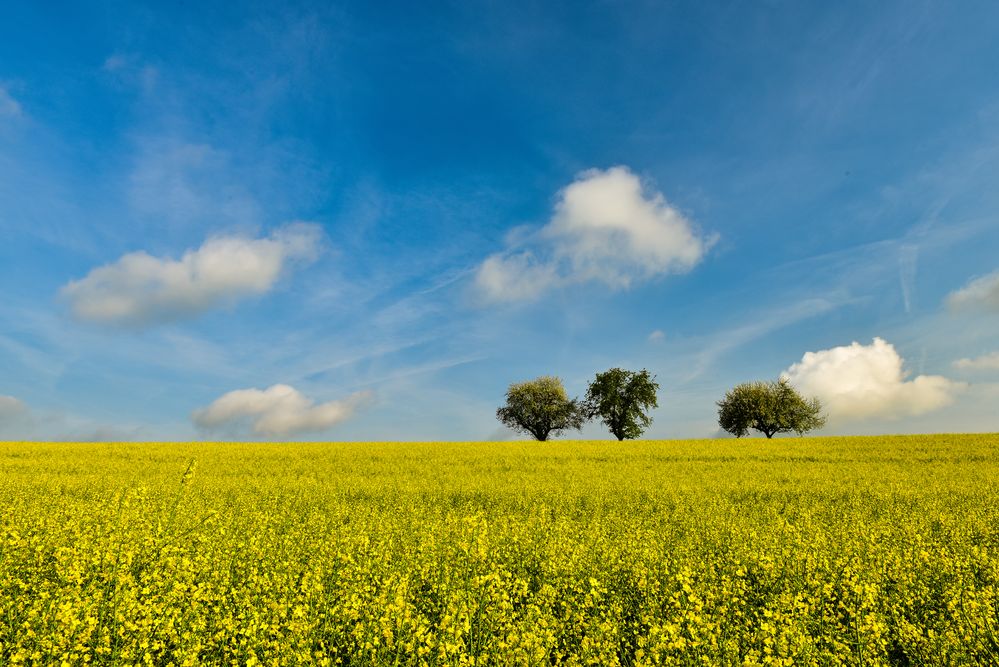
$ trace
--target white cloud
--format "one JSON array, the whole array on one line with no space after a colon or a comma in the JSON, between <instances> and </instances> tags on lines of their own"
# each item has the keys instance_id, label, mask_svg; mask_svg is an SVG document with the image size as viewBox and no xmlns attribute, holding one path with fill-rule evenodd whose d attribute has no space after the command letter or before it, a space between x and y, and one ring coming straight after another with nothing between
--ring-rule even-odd
<instances>
[{"instance_id":1,"label":"white cloud","mask_svg":"<svg viewBox=\"0 0 999 667\"><path fill-rule=\"evenodd\" d=\"M999 311L999 270L985 276L977 278L971 281L964 287L950 294L947 298L947 305L954 310L970 310L977 309L984 310Z\"/></svg>"},{"instance_id":2,"label":"white cloud","mask_svg":"<svg viewBox=\"0 0 999 667\"><path fill-rule=\"evenodd\" d=\"M475 278L476 287L489 301L529 301L536 298L547 289L561 281L554 266L540 262L527 252L506 256L497 254L489 257L480 265Z\"/></svg>"},{"instance_id":3,"label":"white cloud","mask_svg":"<svg viewBox=\"0 0 999 667\"><path fill-rule=\"evenodd\" d=\"M11 96L8 90L4 87L0 85L0 117L16 117L22 115L22 108L18 101Z\"/></svg>"},{"instance_id":4,"label":"white cloud","mask_svg":"<svg viewBox=\"0 0 999 667\"><path fill-rule=\"evenodd\" d=\"M289 262L294 260L313 261L319 252L322 236L320 228L315 224L295 223L281 228L268 238L219 237L209 238L199 249L186 251L180 259L154 257L142 251L125 255L113 263L94 269L81 280L69 282L60 292L70 304L73 313L78 319L110 325L141 327L193 317L215 306L230 303L240 298L263 294L272 288Z\"/></svg>"},{"instance_id":5,"label":"white cloud","mask_svg":"<svg viewBox=\"0 0 999 667\"><path fill-rule=\"evenodd\" d=\"M639 178L624 167L615 167L606 171L590 170L562 191L554 218L544 231L544 235L556 240L558 254L566 256L570 261L577 277L602 281L610 285L626 287L634 280L647 278L663 273L688 271L702 258L708 243L696 235L689 220L669 204L660 193L645 193Z\"/></svg>"},{"instance_id":6,"label":"white cloud","mask_svg":"<svg viewBox=\"0 0 999 667\"><path fill-rule=\"evenodd\" d=\"M253 433L263 436L285 436L302 433L324 431L349 418L372 398L369 392L356 393L341 401L333 401L317 404L292 387L284 384L276 384L264 390L254 388L231 391L223 395L205 408L195 410L191 417L196 426L208 431L230 428L237 428L248 422Z\"/></svg>"},{"instance_id":7,"label":"white cloud","mask_svg":"<svg viewBox=\"0 0 999 667\"><path fill-rule=\"evenodd\" d=\"M625 167L619 166L603 171L594 169L584 172L560 193L553 217L535 236L537 251L509 251L492 255L478 267L475 286L486 301L522 301L536 298L549 288L592 281L620 290L661 275L687 272L700 261L715 239L699 235L690 221L658 192L647 192L638 177Z\"/></svg>"},{"instance_id":8,"label":"white cloud","mask_svg":"<svg viewBox=\"0 0 999 667\"><path fill-rule=\"evenodd\" d=\"M801 361L791 366L784 374L805 396L818 396L831 420L849 420L873 418L894 418L924 414L952 403L956 393L964 389L965 385L941 376L920 375L909 381L903 367L904 361L892 345L880 338L875 338L869 346L854 342L850 345L805 354Z\"/></svg>"},{"instance_id":9,"label":"white cloud","mask_svg":"<svg viewBox=\"0 0 999 667\"><path fill-rule=\"evenodd\" d=\"M954 362L955 368L962 370L970 370L974 371L981 370L999 370L999 351L973 358L963 358Z\"/></svg>"},{"instance_id":10,"label":"white cloud","mask_svg":"<svg viewBox=\"0 0 999 667\"><path fill-rule=\"evenodd\" d=\"M665 334L662 330L658 330L658 329L651 332L647 337L648 341L653 343L657 343L661 342L665 340Z\"/></svg>"}]
</instances>

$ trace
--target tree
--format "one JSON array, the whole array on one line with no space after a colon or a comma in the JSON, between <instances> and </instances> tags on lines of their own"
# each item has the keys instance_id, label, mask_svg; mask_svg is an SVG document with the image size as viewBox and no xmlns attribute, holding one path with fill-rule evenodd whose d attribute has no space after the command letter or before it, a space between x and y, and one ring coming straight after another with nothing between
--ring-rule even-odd
<instances>
[{"instance_id":1,"label":"tree","mask_svg":"<svg viewBox=\"0 0 999 667\"><path fill-rule=\"evenodd\" d=\"M821 404L817 398L806 399L797 392L784 377L774 382L757 382L741 384L726 393L724 399L718 402L720 427L738 438L747 435L750 429L761 431L769 440L775 433L795 432L801 435L811 430L821 428L825 423L825 418L821 413Z\"/></svg>"},{"instance_id":2,"label":"tree","mask_svg":"<svg viewBox=\"0 0 999 667\"><path fill-rule=\"evenodd\" d=\"M591 416L598 416L618 440L638 438L652 422L652 418L647 415L647 411L658 407L657 394L659 386L654 377L645 369L639 372L630 371L618 368L613 368L602 373L598 373L589 386L585 402Z\"/></svg>"},{"instance_id":3,"label":"tree","mask_svg":"<svg viewBox=\"0 0 999 667\"><path fill-rule=\"evenodd\" d=\"M530 434L539 441L545 441L552 435L557 435L563 431L571 429L579 430L588 418L585 408L577 399L569 399L560 378L552 376L543 376L534 380L511 384L506 393L506 404L497 410L497 418L505 425L514 430Z\"/></svg>"}]
</instances>

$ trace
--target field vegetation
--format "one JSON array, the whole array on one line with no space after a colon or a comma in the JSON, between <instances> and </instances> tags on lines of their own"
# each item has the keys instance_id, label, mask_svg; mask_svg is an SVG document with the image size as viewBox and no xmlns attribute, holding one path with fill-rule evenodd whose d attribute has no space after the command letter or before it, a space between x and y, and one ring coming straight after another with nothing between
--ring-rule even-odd
<instances>
[{"instance_id":1,"label":"field vegetation","mask_svg":"<svg viewBox=\"0 0 999 667\"><path fill-rule=\"evenodd\" d=\"M999 435L651 442L255 444L225 443L101 444L0 443L0 664L347 665L964 665L999 664Z\"/></svg>"}]
</instances>

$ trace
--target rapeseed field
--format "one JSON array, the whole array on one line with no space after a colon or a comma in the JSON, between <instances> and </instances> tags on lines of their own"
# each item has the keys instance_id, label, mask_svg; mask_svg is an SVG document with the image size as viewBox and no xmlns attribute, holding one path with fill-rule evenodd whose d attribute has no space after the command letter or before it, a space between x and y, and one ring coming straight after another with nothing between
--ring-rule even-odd
<instances>
[{"instance_id":1,"label":"rapeseed field","mask_svg":"<svg viewBox=\"0 0 999 667\"><path fill-rule=\"evenodd\" d=\"M636 442L255 444L238 443L0 443L0 665L585 665L999 665L999 435Z\"/></svg>"}]
</instances>

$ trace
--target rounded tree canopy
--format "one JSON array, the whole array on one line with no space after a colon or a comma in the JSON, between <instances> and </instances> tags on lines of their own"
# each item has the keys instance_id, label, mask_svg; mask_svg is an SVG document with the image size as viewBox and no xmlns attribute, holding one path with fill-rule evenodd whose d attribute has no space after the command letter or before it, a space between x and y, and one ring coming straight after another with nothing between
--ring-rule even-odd
<instances>
[{"instance_id":1,"label":"rounded tree canopy","mask_svg":"<svg viewBox=\"0 0 999 667\"><path fill-rule=\"evenodd\" d=\"M534 380L511 384L506 392L506 404L497 410L497 418L505 425L514 430L532 435L536 440L543 441L566 430L579 430L587 419L586 409L577 399L569 399L560 378L552 376L543 376Z\"/></svg>"},{"instance_id":2,"label":"rounded tree canopy","mask_svg":"<svg viewBox=\"0 0 999 667\"><path fill-rule=\"evenodd\" d=\"M723 399L717 403L719 410L719 424L721 428L737 437L747 435L750 429L759 431L769 439L778 433L795 432L801 435L809 431L820 428L825 424L825 418L821 413L821 404L817 398L806 399L797 392L784 377L772 382L756 382L741 384L728 391Z\"/></svg>"},{"instance_id":3,"label":"rounded tree canopy","mask_svg":"<svg viewBox=\"0 0 999 667\"><path fill-rule=\"evenodd\" d=\"M589 386L586 398L586 402L591 416L599 416L618 440L638 438L653 421L646 412L658 406L657 393L659 386L654 377L646 369L636 372L615 367L602 373L598 373Z\"/></svg>"}]
</instances>

